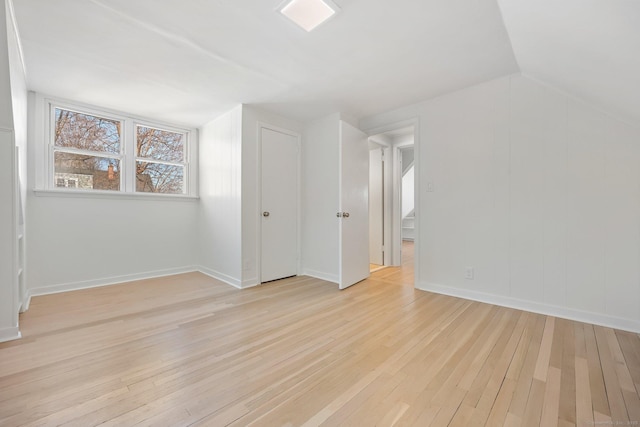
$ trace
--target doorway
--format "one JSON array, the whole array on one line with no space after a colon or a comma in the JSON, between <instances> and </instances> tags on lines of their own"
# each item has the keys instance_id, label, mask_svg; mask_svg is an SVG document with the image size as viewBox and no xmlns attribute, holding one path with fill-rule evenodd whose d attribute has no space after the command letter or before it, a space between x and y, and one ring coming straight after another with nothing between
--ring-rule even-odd
<instances>
[{"instance_id":1,"label":"doorway","mask_svg":"<svg viewBox=\"0 0 640 427\"><path fill-rule=\"evenodd\" d=\"M403 242L413 242L415 238L415 176L414 149L413 144L409 146L399 147L400 155L399 154L401 177L400 181L401 211L401 236Z\"/></svg>"},{"instance_id":2,"label":"doorway","mask_svg":"<svg viewBox=\"0 0 640 427\"><path fill-rule=\"evenodd\" d=\"M372 272L391 266L401 267L405 272L409 272L413 282L413 260L418 237L416 215L415 196L417 189L417 168L415 144L416 125L392 126L387 130L370 136L370 169L371 173L370 192L370 219L371 223L370 238L370 267ZM382 245L383 251L382 264L377 263L380 259L378 253L379 231L382 227ZM382 166L378 166L380 156L384 159ZM378 194L377 187L381 187L382 195ZM377 217L381 211L382 221ZM382 177L375 169L380 169Z\"/></svg>"},{"instance_id":3,"label":"doorway","mask_svg":"<svg viewBox=\"0 0 640 427\"><path fill-rule=\"evenodd\" d=\"M369 138L369 252L370 272L375 272L391 264L389 248L391 217L390 203L391 185L391 170L388 160L391 151L390 146L383 140L374 136Z\"/></svg>"}]
</instances>

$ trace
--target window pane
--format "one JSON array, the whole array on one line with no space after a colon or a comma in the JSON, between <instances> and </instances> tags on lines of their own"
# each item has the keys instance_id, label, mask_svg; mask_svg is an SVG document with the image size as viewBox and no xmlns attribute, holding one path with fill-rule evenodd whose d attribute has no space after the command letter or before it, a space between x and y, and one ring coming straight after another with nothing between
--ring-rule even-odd
<instances>
[{"instance_id":1,"label":"window pane","mask_svg":"<svg viewBox=\"0 0 640 427\"><path fill-rule=\"evenodd\" d=\"M136 191L143 192L173 194L180 194L184 193L184 167L180 166L143 162L138 161L136 167Z\"/></svg>"},{"instance_id":2,"label":"window pane","mask_svg":"<svg viewBox=\"0 0 640 427\"><path fill-rule=\"evenodd\" d=\"M109 190L120 191L120 165L118 159L108 158L56 151L54 154L54 182L56 187L84 189Z\"/></svg>"},{"instance_id":3,"label":"window pane","mask_svg":"<svg viewBox=\"0 0 640 427\"><path fill-rule=\"evenodd\" d=\"M184 134L162 130L141 126L137 126L137 157L144 157L160 161L175 162L183 162L184 140Z\"/></svg>"},{"instance_id":4,"label":"window pane","mask_svg":"<svg viewBox=\"0 0 640 427\"><path fill-rule=\"evenodd\" d=\"M54 144L58 147L69 147L79 149L112 153L116 154L120 153L121 135L121 122L114 120L57 108L55 110L55 127Z\"/></svg>"}]
</instances>

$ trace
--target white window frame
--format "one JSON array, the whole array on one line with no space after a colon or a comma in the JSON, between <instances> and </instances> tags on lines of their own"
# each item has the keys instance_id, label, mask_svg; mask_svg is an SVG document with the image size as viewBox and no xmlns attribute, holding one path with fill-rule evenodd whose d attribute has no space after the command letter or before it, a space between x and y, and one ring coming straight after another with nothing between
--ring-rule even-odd
<instances>
[{"instance_id":1,"label":"white window frame","mask_svg":"<svg viewBox=\"0 0 640 427\"><path fill-rule=\"evenodd\" d=\"M188 185L189 167L190 165L188 161L190 151L189 132L175 127L165 125L161 126L156 123L143 120L134 120L133 124L133 130L134 144L130 144L131 155L134 159L133 164L133 192L136 192L135 188L137 177L135 176L136 166L136 162L141 161L151 163L170 165L183 166L184 168L185 191L188 195ZM181 134L183 135L183 162L174 162L157 160L152 158L140 157L136 156L135 152L135 148L137 144L137 127L140 126L150 128L162 131L166 131Z\"/></svg>"},{"instance_id":2,"label":"white window frame","mask_svg":"<svg viewBox=\"0 0 640 427\"><path fill-rule=\"evenodd\" d=\"M197 130L166 123L89 105L41 95L33 93L31 97L30 115L35 126L36 145L35 156L35 182L34 189L37 195L55 195L88 197L128 197L151 198L197 198ZM63 148L62 151L120 159L120 191L110 190L94 190L57 187L55 181L54 159L55 143L54 139L55 127L55 112L56 108L92 115L122 123L121 129L120 154ZM183 163L167 162L144 158L137 158L135 153L137 132L137 126L141 126L183 134ZM179 165L184 167L184 187L182 194L136 192L136 164L138 160L158 163Z\"/></svg>"},{"instance_id":3,"label":"white window frame","mask_svg":"<svg viewBox=\"0 0 640 427\"><path fill-rule=\"evenodd\" d=\"M48 146L47 179L50 189L60 189L64 188L68 191L80 191L80 190L66 189L69 187L57 187L55 181L55 152L58 151L115 159L119 160L120 170L120 191L106 190L81 190L87 192L99 192L118 193L123 191L125 182L124 176L126 167L124 159L125 121L125 117L107 113L103 113L97 110L90 108L82 108L62 102L50 101L48 107L49 118L48 121ZM64 147L55 147L55 110L60 109L93 116L105 119L121 122L120 149L118 154L112 153Z\"/></svg>"}]
</instances>

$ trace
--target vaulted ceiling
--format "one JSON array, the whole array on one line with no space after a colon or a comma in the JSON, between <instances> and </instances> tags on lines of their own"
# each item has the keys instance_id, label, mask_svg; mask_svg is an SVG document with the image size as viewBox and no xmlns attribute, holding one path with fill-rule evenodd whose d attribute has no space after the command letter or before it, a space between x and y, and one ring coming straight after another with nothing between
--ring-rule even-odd
<instances>
[{"instance_id":1,"label":"vaulted ceiling","mask_svg":"<svg viewBox=\"0 0 640 427\"><path fill-rule=\"evenodd\" d=\"M518 64L523 73L574 95L621 118L640 123L640 0L498 0Z\"/></svg>"},{"instance_id":2,"label":"vaulted ceiling","mask_svg":"<svg viewBox=\"0 0 640 427\"><path fill-rule=\"evenodd\" d=\"M46 94L167 121L199 126L239 103L253 104L302 121L340 110L355 117L364 117L520 71L640 122L640 3L636 0L419 0L334 0L342 10L337 16L308 34L275 12L282 0L13 0L24 53L29 88Z\"/></svg>"}]
</instances>

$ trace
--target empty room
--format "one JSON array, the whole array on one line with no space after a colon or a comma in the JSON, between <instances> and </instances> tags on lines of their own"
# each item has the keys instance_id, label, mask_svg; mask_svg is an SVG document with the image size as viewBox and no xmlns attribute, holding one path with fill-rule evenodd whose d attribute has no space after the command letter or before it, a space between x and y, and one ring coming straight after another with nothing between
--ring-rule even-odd
<instances>
[{"instance_id":1,"label":"empty room","mask_svg":"<svg viewBox=\"0 0 640 427\"><path fill-rule=\"evenodd\" d=\"M640 419L640 2L633 0L396 0L2 0L0 43L0 426L639 426Z\"/></svg>"}]
</instances>

